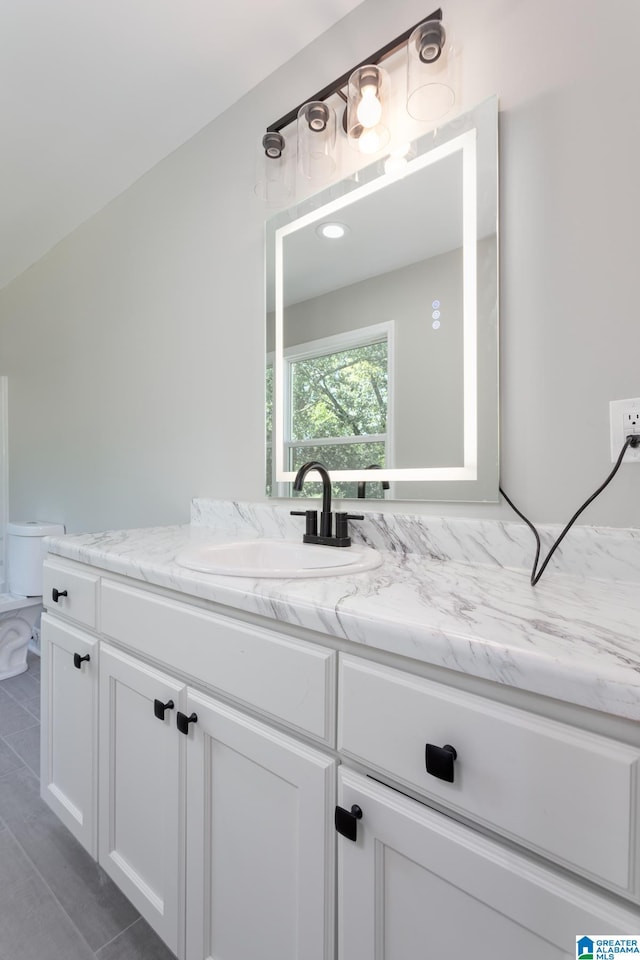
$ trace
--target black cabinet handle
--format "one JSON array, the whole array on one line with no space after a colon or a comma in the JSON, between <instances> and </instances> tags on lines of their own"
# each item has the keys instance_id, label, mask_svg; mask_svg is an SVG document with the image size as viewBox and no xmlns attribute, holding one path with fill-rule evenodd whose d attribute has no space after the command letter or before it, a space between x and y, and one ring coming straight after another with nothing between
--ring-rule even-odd
<instances>
[{"instance_id":1,"label":"black cabinet handle","mask_svg":"<svg viewBox=\"0 0 640 960\"><path fill-rule=\"evenodd\" d=\"M454 781L454 762L457 757L457 752L453 746L447 744L442 747L427 743L425 749L425 763L427 772L432 775L442 780L453 783Z\"/></svg>"},{"instance_id":2,"label":"black cabinet handle","mask_svg":"<svg viewBox=\"0 0 640 960\"><path fill-rule=\"evenodd\" d=\"M189 724L197 722L197 714L194 712L188 717L180 711L178 711L176 719L177 719L177 726L179 731L187 736L188 732Z\"/></svg>"},{"instance_id":3,"label":"black cabinet handle","mask_svg":"<svg viewBox=\"0 0 640 960\"><path fill-rule=\"evenodd\" d=\"M155 717L163 721L165 717L165 711L174 709L174 704L173 700L170 700L165 703L158 699L154 699L154 713Z\"/></svg>"},{"instance_id":4,"label":"black cabinet handle","mask_svg":"<svg viewBox=\"0 0 640 960\"><path fill-rule=\"evenodd\" d=\"M356 841L357 837L357 821L362 818L363 814L361 808L355 804L348 810L336 805L334 821L337 832L351 841Z\"/></svg>"},{"instance_id":5,"label":"black cabinet handle","mask_svg":"<svg viewBox=\"0 0 640 960\"><path fill-rule=\"evenodd\" d=\"M61 591L53 587L52 592L52 598L53 602L57 603L60 597L68 597L68 592L66 589Z\"/></svg>"},{"instance_id":6,"label":"black cabinet handle","mask_svg":"<svg viewBox=\"0 0 640 960\"><path fill-rule=\"evenodd\" d=\"M73 656L74 667L77 669L81 669L82 662L90 662L90 656L91 655L87 654L83 656L76 652Z\"/></svg>"}]
</instances>

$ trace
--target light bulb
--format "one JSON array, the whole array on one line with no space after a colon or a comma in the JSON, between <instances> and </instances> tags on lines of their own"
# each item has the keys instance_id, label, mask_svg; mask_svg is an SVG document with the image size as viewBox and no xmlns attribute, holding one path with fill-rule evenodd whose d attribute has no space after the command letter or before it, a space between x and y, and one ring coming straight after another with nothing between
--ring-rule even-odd
<instances>
[{"instance_id":1,"label":"light bulb","mask_svg":"<svg viewBox=\"0 0 640 960\"><path fill-rule=\"evenodd\" d=\"M382 139L379 133L374 129L365 129L358 140L358 147L360 152L368 155L376 153L381 149L382 143Z\"/></svg>"},{"instance_id":2,"label":"light bulb","mask_svg":"<svg viewBox=\"0 0 640 960\"><path fill-rule=\"evenodd\" d=\"M411 143L402 143L391 150L389 156L385 162L385 173L392 176L399 176L407 172L409 156L411 152Z\"/></svg>"},{"instance_id":3,"label":"light bulb","mask_svg":"<svg viewBox=\"0 0 640 960\"><path fill-rule=\"evenodd\" d=\"M406 157L390 155L386 160L384 166L385 173L391 176L400 176L406 172L408 163Z\"/></svg>"},{"instance_id":4,"label":"light bulb","mask_svg":"<svg viewBox=\"0 0 640 960\"><path fill-rule=\"evenodd\" d=\"M357 118L361 125L366 128L370 128L374 127L380 122L382 115L382 105L377 95L377 85L373 84L368 84L362 88L362 96L356 112Z\"/></svg>"}]
</instances>

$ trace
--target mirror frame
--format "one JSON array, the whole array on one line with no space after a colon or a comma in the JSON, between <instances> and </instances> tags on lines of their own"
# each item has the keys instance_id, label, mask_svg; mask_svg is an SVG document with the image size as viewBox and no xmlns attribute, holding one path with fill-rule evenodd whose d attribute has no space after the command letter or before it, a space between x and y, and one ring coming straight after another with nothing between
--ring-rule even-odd
<instances>
[{"instance_id":1,"label":"mirror frame","mask_svg":"<svg viewBox=\"0 0 640 960\"><path fill-rule=\"evenodd\" d=\"M463 440L464 460L461 466L376 469L375 481L410 482L429 483L429 498L422 495L414 499L498 501L499 442L498 419L498 153L497 136L498 114L497 98L493 97L444 126L417 139L412 145L413 156L402 175L407 177L458 151L462 152L463 240ZM292 483L297 473L286 468L284 437L284 241L299 230L323 219L333 219L341 209L392 184L399 177L384 173L384 158L270 219L266 225L267 267L274 278L275 310L275 340L273 418L273 452L276 484ZM480 223L495 225L491 263L480 265L477 255ZM330 470L332 480L356 481L372 479L371 470ZM479 300L479 274L480 280L496 294ZM479 411L482 407L484 429L479 429ZM481 170L491 171L491 175L480 181ZM482 364L479 363L479 345L482 351Z\"/></svg>"}]
</instances>

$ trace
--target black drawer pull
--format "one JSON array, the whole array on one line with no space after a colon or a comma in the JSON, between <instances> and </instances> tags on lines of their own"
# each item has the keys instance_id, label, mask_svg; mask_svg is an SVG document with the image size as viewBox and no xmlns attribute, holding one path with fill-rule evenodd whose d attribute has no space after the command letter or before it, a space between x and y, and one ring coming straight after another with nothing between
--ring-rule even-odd
<instances>
[{"instance_id":1,"label":"black drawer pull","mask_svg":"<svg viewBox=\"0 0 640 960\"><path fill-rule=\"evenodd\" d=\"M428 773L444 781L454 783L454 762L457 757L457 752L453 746L447 744L442 747L427 743L425 749L425 759L426 769Z\"/></svg>"},{"instance_id":2,"label":"black drawer pull","mask_svg":"<svg viewBox=\"0 0 640 960\"><path fill-rule=\"evenodd\" d=\"M178 710L177 717L177 726L179 731L184 734L187 735L189 731L189 723L197 723L197 714L194 712L188 717Z\"/></svg>"},{"instance_id":3,"label":"black drawer pull","mask_svg":"<svg viewBox=\"0 0 640 960\"><path fill-rule=\"evenodd\" d=\"M74 667L77 669L81 669L82 662L90 662L90 656L91 655L87 654L83 656L76 652L73 656Z\"/></svg>"},{"instance_id":4,"label":"black drawer pull","mask_svg":"<svg viewBox=\"0 0 640 960\"><path fill-rule=\"evenodd\" d=\"M357 821L362 818L363 814L361 808L355 804L348 810L336 805L334 821L337 832L351 841L356 841L357 837Z\"/></svg>"},{"instance_id":5,"label":"black drawer pull","mask_svg":"<svg viewBox=\"0 0 640 960\"><path fill-rule=\"evenodd\" d=\"M53 602L58 603L60 597L68 597L68 592L66 589L61 591L53 587L52 592L52 598Z\"/></svg>"},{"instance_id":6,"label":"black drawer pull","mask_svg":"<svg viewBox=\"0 0 640 960\"><path fill-rule=\"evenodd\" d=\"M165 711L174 709L174 704L173 700L170 700L165 703L158 699L154 699L154 713L155 717L161 720L165 720Z\"/></svg>"}]
</instances>

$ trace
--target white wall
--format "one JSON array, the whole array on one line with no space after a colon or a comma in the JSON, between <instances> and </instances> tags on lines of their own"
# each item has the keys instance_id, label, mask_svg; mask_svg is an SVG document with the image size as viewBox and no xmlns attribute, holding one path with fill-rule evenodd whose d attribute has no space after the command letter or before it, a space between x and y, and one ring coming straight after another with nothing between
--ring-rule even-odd
<instances>
[{"instance_id":1,"label":"white wall","mask_svg":"<svg viewBox=\"0 0 640 960\"><path fill-rule=\"evenodd\" d=\"M12 516L62 520L74 531L186 521L190 496L261 499L263 479L263 210L253 194L255 144L265 125L430 11L415 0L367 0L349 16L152 171L0 293L0 371L10 377L10 488ZM608 400L640 395L640 325L636 318L636 233L640 215L636 48L640 27L640 5L634 0L615 0L604 7L593 0L449 0L444 9L464 45L463 76L465 106L497 92L501 106L501 270L502 482L512 497L537 521L565 520L609 471ZM640 466L628 466L583 519L588 523L640 526ZM510 517L501 506L418 504L415 512Z\"/></svg>"}]
</instances>

